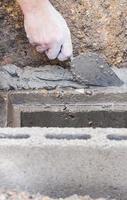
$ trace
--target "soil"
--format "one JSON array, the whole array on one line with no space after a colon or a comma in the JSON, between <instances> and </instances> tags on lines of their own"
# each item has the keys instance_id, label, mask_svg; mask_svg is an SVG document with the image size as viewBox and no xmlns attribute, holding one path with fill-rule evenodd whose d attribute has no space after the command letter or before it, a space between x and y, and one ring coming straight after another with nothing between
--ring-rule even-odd
<instances>
[{"instance_id":1,"label":"soil","mask_svg":"<svg viewBox=\"0 0 127 200\"><path fill-rule=\"evenodd\" d=\"M64 0L64 4L62 0L51 0L53 4L63 15L66 19L71 31L74 50L74 55L78 55L84 52L97 52L105 55L107 60L109 64L127 67L127 0L77 0ZM36 52L34 48L30 45L26 37L23 25L23 17L20 9L15 0L2 0L0 3L0 64L16 64L19 66L37 66L44 64L56 64L60 62L57 61L49 62L45 55L40 54ZM65 63L59 63L62 65L65 65Z\"/></svg>"},{"instance_id":2,"label":"soil","mask_svg":"<svg viewBox=\"0 0 127 200\"><path fill-rule=\"evenodd\" d=\"M46 196L43 196L39 194L35 195L31 195L27 193L23 192L7 191L1 191L0 194L0 200L32 200L30 199L35 200L55 200L55 199L50 198ZM73 196L65 198L65 199L60 198L56 200L105 200L107 199L101 198L97 199L93 199L88 196L83 196L73 195Z\"/></svg>"}]
</instances>

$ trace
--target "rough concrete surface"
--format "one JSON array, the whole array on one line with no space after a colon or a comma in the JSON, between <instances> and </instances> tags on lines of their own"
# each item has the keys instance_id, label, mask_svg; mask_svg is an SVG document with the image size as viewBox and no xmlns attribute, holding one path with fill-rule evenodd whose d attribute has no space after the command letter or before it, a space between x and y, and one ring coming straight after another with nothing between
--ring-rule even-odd
<instances>
[{"instance_id":1,"label":"rough concrete surface","mask_svg":"<svg viewBox=\"0 0 127 200\"><path fill-rule=\"evenodd\" d=\"M126 200L127 182L127 129L103 129L81 128L77 129L73 128L66 128L62 129L56 128L33 128L5 129L0 128L0 150L1 154L0 159L0 186L4 189L14 189L20 191L24 191L32 193L40 193L54 198L65 197L75 194L82 195L89 195L94 198L104 197L108 199L115 198L118 200Z\"/></svg>"},{"instance_id":2,"label":"rough concrete surface","mask_svg":"<svg viewBox=\"0 0 127 200\"><path fill-rule=\"evenodd\" d=\"M55 199L51 198L47 196L43 196L39 194L35 195L34 195L27 193L23 192L9 191L1 191L0 194L0 199L3 200L18 200L16 199L21 200L32 200L30 199L37 200L107 200L103 198L95 199L91 198L88 196L81 196L75 195L68 197L64 199L63 198Z\"/></svg>"},{"instance_id":3,"label":"rough concrete surface","mask_svg":"<svg viewBox=\"0 0 127 200\"><path fill-rule=\"evenodd\" d=\"M77 55L85 51L95 51L104 54L110 64L121 65L127 66L127 1L125 0L76 0L78 1L70 0L65 0L63 4L63 0L52 0L52 2L59 11L63 14L67 21L69 25L71 30L74 49L74 55ZM47 60L45 56L38 53L30 46L26 37L23 26L23 18L20 10L18 6L15 2L17 0L2 0L0 3L0 63L7 64L17 64L23 66L39 66L44 63L47 63Z\"/></svg>"}]
</instances>

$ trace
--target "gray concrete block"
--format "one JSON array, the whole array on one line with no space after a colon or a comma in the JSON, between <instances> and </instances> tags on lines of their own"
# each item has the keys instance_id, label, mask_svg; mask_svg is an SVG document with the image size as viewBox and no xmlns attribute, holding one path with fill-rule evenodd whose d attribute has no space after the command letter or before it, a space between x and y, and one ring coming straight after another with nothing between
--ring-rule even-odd
<instances>
[{"instance_id":1,"label":"gray concrete block","mask_svg":"<svg viewBox=\"0 0 127 200\"><path fill-rule=\"evenodd\" d=\"M63 90L55 90L49 91L45 90L35 91L30 91L14 92L10 93L9 97L12 108L10 111L10 121L12 122L9 126L16 127L29 127L33 126L46 127L91 127L89 126L96 127L102 127L127 128L127 105L126 101L127 97L126 89L121 90L120 88L99 88L97 89Z\"/></svg>"},{"instance_id":2,"label":"gray concrete block","mask_svg":"<svg viewBox=\"0 0 127 200\"><path fill-rule=\"evenodd\" d=\"M8 189L12 189L25 190L34 193L38 192L54 197L65 197L76 193L84 195L88 194L94 197L98 197L102 196L108 198L112 197L118 199L126 200L127 188L127 129L103 129L99 128L95 129L89 128L61 128L20 128L16 129L8 128L1 129L0 130L0 187Z\"/></svg>"}]
</instances>

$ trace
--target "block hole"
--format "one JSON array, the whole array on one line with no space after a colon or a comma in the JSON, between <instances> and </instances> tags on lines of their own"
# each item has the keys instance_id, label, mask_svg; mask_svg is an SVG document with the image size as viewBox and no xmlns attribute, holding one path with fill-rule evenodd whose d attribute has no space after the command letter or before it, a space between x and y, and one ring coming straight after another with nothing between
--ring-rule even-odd
<instances>
[{"instance_id":1,"label":"block hole","mask_svg":"<svg viewBox=\"0 0 127 200\"><path fill-rule=\"evenodd\" d=\"M87 134L60 134L56 135L52 134L47 134L45 137L48 139L65 140L87 140L91 138L91 136Z\"/></svg>"},{"instance_id":2,"label":"block hole","mask_svg":"<svg viewBox=\"0 0 127 200\"><path fill-rule=\"evenodd\" d=\"M112 135L107 135L107 137L109 140L113 140L118 141L127 140L127 136L125 135L120 135L110 134Z\"/></svg>"},{"instance_id":3,"label":"block hole","mask_svg":"<svg viewBox=\"0 0 127 200\"><path fill-rule=\"evenodd\" d=\"M18 134L14 135L10 134L6 134L2 133L4 134L0 134L0 139L26 139L30 138L30 135L26 134Z\"/></svg>"},{"instance_id":4,"label":"block hole","mask_svg":"<svg viewBox=\"0 0 127 200\"><path fill-rule=\"evenodd\" d=\"M100 127L105 128L109 127L116 128L127 128L127 111L122 111L118 112L112 111L87 111L73 112L69 112L65 110L66 111L60 111L56 112L54 111L26 112L22 112L21 115L21 127L73 127L75 128L80 127L78 128L85 127L94 127L92 128Z\"/></svg>"}]
</instances>

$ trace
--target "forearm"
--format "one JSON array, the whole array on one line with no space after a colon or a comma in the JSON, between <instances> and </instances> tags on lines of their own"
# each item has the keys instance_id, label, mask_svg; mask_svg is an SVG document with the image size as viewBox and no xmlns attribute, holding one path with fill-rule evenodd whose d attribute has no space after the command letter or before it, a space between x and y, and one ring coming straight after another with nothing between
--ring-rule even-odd
<instances>
[{"instance_id":1,"label":"forearm","mask_svg":"<svg viewBox=\"0 0 127 200\"><path fill-rule=\"evenodd\" d=\"M38 10L42 7L42 8L46 7L48 2L50 1L48 0L17 0L24 14L25 13L30 12L34 12L35 9L35 11Z\"/></svg>"},{"instance_id":2,"label":"forearm","mask_svg":"<svg viewBox=\"0 0 127 200\"><path fill-rule=\"evenodd\" d=\"M19 3L23 12L24 16L24 25L27 36L31 44L36 44L36 50L41 53L45 52L49 59L55 59L57 58L62 61L66 60L70 57L72 56L72 45L70 32L66 22L59 12L56 10L50 2L50 0L17 0Z\"/></svg>"}]
</instances>

